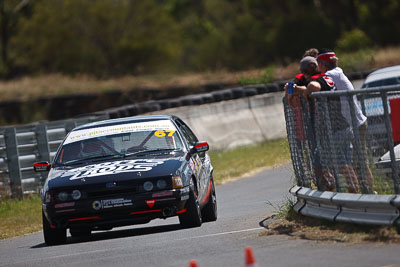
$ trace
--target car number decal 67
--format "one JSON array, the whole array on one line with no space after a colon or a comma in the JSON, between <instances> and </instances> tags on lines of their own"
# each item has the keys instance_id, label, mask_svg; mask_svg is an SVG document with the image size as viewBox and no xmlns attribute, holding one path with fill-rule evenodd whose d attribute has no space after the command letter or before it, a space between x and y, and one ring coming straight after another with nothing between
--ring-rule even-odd
<instances>
[{"instance_id":1,"label":"car number decal 67","mask_svg":"<svg viewBox=\"0 0 400 267\"><path fill-rule=\"evenodd\" d=\"M144 172L152 170L155 166L163 164L165 162L162 160L158 160L154 159L144 160L138 159L140 160L128 160L109 162L98 164L90 165L70 170L65 172L61 177L68 177L70 176L69 180L74 180L82 178L116 174L130 172Z\"/></svg>"},{"instance_id":2,"label":"car number decal 67","mask_svg":"<svg viewBox=\"0 0 400 267\"><path fill-rule=\"evenodd\" d=\"M165 137L167 134L168 132L168 137L174 136L172 135L177 131L171 130L159 130L157 131L153 134L157 137Z\"/></svg>"}]
</instances>

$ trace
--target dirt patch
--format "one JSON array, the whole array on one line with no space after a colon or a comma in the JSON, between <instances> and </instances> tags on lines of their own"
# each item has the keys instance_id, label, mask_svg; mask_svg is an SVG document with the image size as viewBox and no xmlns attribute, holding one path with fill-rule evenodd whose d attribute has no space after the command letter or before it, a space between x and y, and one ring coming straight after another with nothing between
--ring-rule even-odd
<instances>
[{"instance_id":1,"label":"dirt patch","mask_svg":"<svg viewBox=\"0 0 400 267\"><path fill-rule=\"evenodd\" d=\"M291 239L300 239L321 242L337 242L350 244L371 243L394 244L400 244L400 236L394 227L380 226L371 226L340 223L336 223L328 221L305 217L297 214L292 220L284 219L279 219L274 216L266 218L263 225L266 229L266 231L258 235L261 237L276 235L286 235Z\"/></svg>"}]
</instances>

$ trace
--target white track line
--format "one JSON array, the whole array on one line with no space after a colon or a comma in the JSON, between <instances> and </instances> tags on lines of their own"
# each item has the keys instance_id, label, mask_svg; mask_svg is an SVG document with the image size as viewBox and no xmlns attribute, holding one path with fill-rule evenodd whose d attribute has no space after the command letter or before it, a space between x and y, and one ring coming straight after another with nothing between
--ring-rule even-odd
<instances>
[{"instance_id":1,"label":"white track line","mask_svg":"<svg viewBox=\"0 0 400 267\"><path fill-rule=\"evenodd\" d=\"M114 251L115 251L128 248L125 246L123 247L118 247L110 249L105 249L89 251L68 254L42 258L38 259L33 259L26 261L19 262L15 263L10 263L13 264L23 264L28 262L32 263L33 262L46 260L57 259L67 257L77 256L89 254L100 253ZM170 242L186 240L202 238L219 236L246 232L258 231L265 230L265 228L259 227L257 228L253 228L240 230L224 232L212 234L196 236L179 239L169 240L165 240L165 242ZM98 241L93 241L96 242ZM156 242L159 243L161 242Z\"/></svg>"},{"instance_id":2,"label":"white track line","mask_svg":"<svg viewBox=\"0 0 400 267\"><path fill-rule=\"evenodd\" d=\"M175 240L173 241L178 241L192 239L203 238L207 237L211 237L225 235L239 233L245 232L258 231L265 230L265 228L257 227L259 228L253 228L241 230L225 232L212 234L198 236L190 237Z\"/></svg>"}]
</instances>

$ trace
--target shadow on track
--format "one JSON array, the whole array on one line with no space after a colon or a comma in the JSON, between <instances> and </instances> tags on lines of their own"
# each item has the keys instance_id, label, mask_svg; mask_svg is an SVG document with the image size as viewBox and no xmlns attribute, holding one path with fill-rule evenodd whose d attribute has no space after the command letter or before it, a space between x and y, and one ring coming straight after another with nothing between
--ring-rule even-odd
<instances>
[{"instance_id":1,"label":"shadow on track","mask_svg":"<svg viewBox=\"0 0 400 267\"><path fill-rule=\"evenodd\" d=\"M94 232L88 236L78 237L74 237L68 236L66 243L58 246L73 244L74 243L90 242L111 239L132 237L137 236L143 236L147 235L180 230L185 230L178 224L168 225L156 226L132 229L114 230L102 232ZM43 243L30 247L32 249L40 248L48 246L44 243Z\"/></svg>"}]
</instances>

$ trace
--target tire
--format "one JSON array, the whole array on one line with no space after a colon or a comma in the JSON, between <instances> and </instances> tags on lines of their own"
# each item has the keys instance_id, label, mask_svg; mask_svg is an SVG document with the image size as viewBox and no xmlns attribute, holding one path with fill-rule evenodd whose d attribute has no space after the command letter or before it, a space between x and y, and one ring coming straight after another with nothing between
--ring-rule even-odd
<instances>
[{"instance_id":1,"label":"tire","mask_svg":"<svg viewBox=\"0 0 400 267\"><path fill-rule=\"evenodd\" d=\"M200 205L195 195L194 190L192 187L189 193L189 198L186 203L185 207L187 211L179 216L180 225L185 228L196 227L200 227L202 224L202 214L200 209Z\"/></svg>"},{"instance_id":2,"label":"tire","mask_svg":"<svg viewBox=\"0 0 400 267\"><path fill-rule=\"evenodd\" d=\"M223 100L223 97L221 92L220 91L216 91L211 93L213 97L214 101L215 102L219 102Z\"/></svg>"},{"instance_id":3,"label":"tire","mask_svg":"<svg viewBox=\"0 0 400 267\"><path fill-rule=\"evenodd\" d=\"M64 228L57 228L55 229L51 228L49 223L43 211L42 210L42 214L43 230L44 240L47 245L55 245L62 244L66 242L66 229Z\"/></svg>"},{"instance_id":4,"label":"tire","mask_svg":"<svg viewBox=\"0 0 400 267\"><path fill-rule=\"evenodd\" d=\"M215 102L214 99L213 95L210 93L205 94L203 96L204 104L213 103Z\"/></svg>"},{"instance_id":5,"label":"tire","mask_svg":"<svg viewBox=\"0 0 400 267\"><path fill-rule=\"evenodd\" d=\"M72 237L86 237L91 235L91 230L89 229L71 229L69 230Z\"/></svg>"},{"instance_id":6,"label":"tire","mask_svg":"<svg viewBox=\"0 0 400 267\"><path fill-rule=\"evenodd\" d=\"M207 222L216 221L217 219L217 203L215 187L213 179L211 177L211 184L212 188L211 191L211 195L208 202L204 207L202 210L202 216L203 222Z\"/></svg>"},{"instance_id":7,"label":"tire","mask_svg":"<svg viewBox=\"0 0 400 267\"><path fill-rule=\"evenodd\" d=\"M253 88L246 88L245 90L244 88L244 93L246 97L257 95L257 89Z\"/></svg>"},{"instance_id":8,"label":"tire","mask_svg":"<svg viewBox=\"0 0 400 267\"><path fill-rule=\"evenodd\" d=\"M279 87L276 83L272 83L268 85L267 86L268 92L277 92L279 91Z\"/></svg>"},{"instance_id":9,"label":"tire","mask_svg":"<svg viewBox=\"0 0 400 267\"><path fill-rule=\"evenodd\" d=\"M244 88L242 87L237 87L239 88L235 88L231 89L232 93L232 95L233 99L237 99L242 98L245 96Z\"/></svg>"},{"instance_id":10,"label":"tire","mask_svg":"<svg viewBox=\"0 0 400 267\"><path fill-rule=\"evenodd\" d=\"M183 105L182 104L180 100L176 99L172 100L170 102L170 107L173 108L179 107Z\"/></svg>"},{"instance_id":11,"label":"tire","mask_svg":"<svg viewBox=\"0 0 400 267\"><path fill-rule=\"evenodd\" d=\"M264 94L268 92L267 87L264 85L256 85L257 94Z\"/></svg>"}]
</instances>

